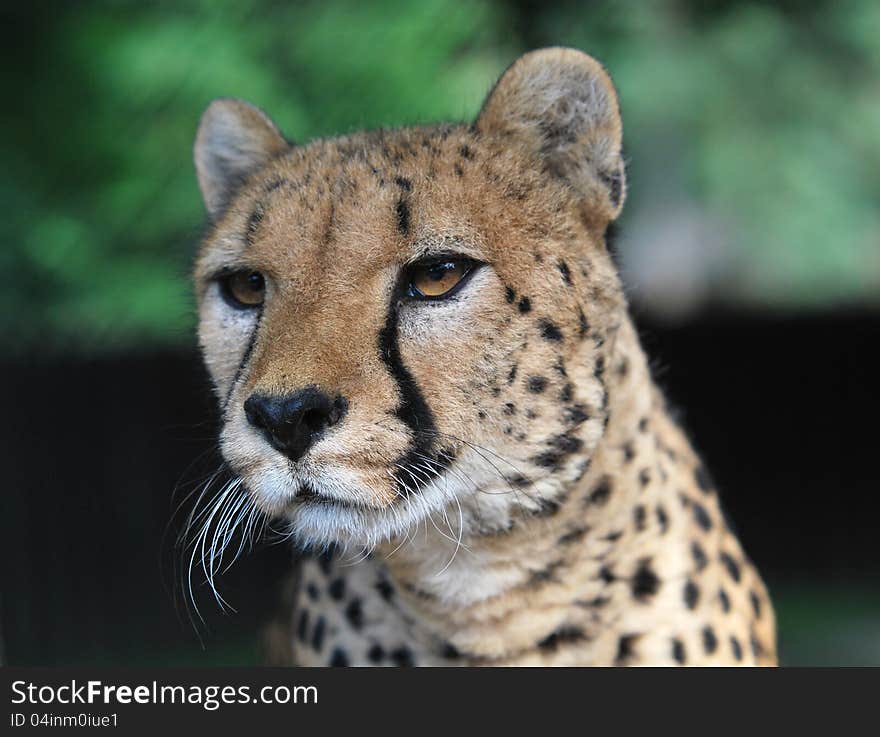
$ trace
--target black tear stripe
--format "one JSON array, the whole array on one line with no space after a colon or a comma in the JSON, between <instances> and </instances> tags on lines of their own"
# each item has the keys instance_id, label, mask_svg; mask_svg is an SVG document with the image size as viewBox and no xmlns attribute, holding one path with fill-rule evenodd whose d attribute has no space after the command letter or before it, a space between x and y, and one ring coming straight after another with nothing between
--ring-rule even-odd
<instances>
[{"instance_id":1,"label":"black tear stripe","mask_svg":"<svg viewBox=\"0 0 880 737\"><path fill-rule=\"evenodd\" d=\"M413 490L419 490L449 467L455 456L454 449L438 447L435 441L437 437L434 417L415 379L403 363L400 353L398 338L398 307L402 289L399 284L395 289L390 302L385 324L378 336L378 346L381 359L386 365L397 384L400 392L400 401L394 413L413 432L409 448L395 461L400 468L395 468L393 473L397 488L404 498Z\"/></svg>"},{"instance_id":2,"label":"black tear stripe","mask_svg":"<svg viewBox=\"0 0 880 737\"><path fill-rule=\"evenodd\" d=\"M233 394L238 383L252 355L263 316L262 305L258 310L254 327L250 334L247 345L228 392L223 404L222 411L224 419Z\"/></svg>"}]
</instances>

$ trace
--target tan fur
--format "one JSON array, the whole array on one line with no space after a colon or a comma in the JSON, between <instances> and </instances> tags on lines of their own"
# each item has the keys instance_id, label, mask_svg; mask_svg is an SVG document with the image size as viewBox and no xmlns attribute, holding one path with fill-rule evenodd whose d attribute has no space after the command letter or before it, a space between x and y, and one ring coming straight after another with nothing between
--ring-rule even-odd
<instances>
[{"instance_id":1,"label":"tan fur","mask_svg":"<svg viewBox=\"0 0 880 737\"><path fill-rule=\"evenodd\" d=\"M281 137L261 112L237 102L215 102L201 127L196 152L202 190L215 219L202 247L196 271L202 349L223 406L221 444L226 460L264 512L287 520L296 541L338 551L302 565L291 623L291 649L272 658L308 664L671 664L776 662L773 613L762 582L723 520L716 493L684 435L671 421L647 368L603 234L622 207L625 189L617 95L606 73L592 58L571 49L548 49L523 56L497 83L474 126L441 126L361 133L279 150ZM285 394L309 385L348 399L349 413L294 464L276 452L249 426L241 405L254 392ZM438 253L455 253L485 262L453 300L416 304L392 295L406 263ZM213 275L230 267L259 271L267 280L263 313L234 313L219 298ZM427 435L402 412L410 379L430 412L431 442L416 460L406 454ZM305 483L321 500L297 496Z\"/></svg>"}]
</instances>

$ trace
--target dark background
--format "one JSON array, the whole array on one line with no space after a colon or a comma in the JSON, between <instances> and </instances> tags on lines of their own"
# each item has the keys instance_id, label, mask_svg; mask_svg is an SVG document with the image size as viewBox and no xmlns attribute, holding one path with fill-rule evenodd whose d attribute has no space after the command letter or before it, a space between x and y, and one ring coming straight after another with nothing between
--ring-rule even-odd
<instances>
[{"instance_id":1,"label":"dark background","mask_svg":"<svg viewBox=\"0 0 880 737\"><path fill-rule=\"evenodd\" d=\"M639 329L658 379L711 470L746 549L765 575L777 609L783 664L880 664L880 547L877 543L880 298L880 6L872 0L782 2L605 0L555 3L445 0L419 2L155 2L66 0L0 5L5 115L0 122L0 265L6 278L0 294L0 467L4 472L0 509L2 659L12 664L238 664L258 662L258 628L272 616L292 555L286 547L267 545L244 557L219 579L220 592L238 612L223 614L203 584L196 591L207 624L194 627L182 598L173 544L182 520L175 506L216 469L214 405L197 352L187 274L203 216L191 163L191 146L199 114L214 96L237 95L266 108L295 141L359 128L472 117L493 80L521 51L565 43L592 52L606 64L621 91L630 188L619 240L620 260Z\"/></svg>"}]
</instances>

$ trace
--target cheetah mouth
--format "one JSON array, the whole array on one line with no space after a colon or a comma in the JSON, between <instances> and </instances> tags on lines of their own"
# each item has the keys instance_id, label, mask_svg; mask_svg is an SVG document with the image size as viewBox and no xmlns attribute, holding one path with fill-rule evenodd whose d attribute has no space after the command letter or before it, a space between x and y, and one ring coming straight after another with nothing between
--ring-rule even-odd
<instances>
[{"instance_id":1,"label":"cheetah mouth","mask_svg":"<svg viewBox=\"0 0 880 737\"><path fill-rule=\"evenodd\" d=\"M370 507L347 500L319 492L313 485L307 482L301 482L286 506L289 512L306 507L321 507L367 511Z\"/></svg>"}]
</instances>

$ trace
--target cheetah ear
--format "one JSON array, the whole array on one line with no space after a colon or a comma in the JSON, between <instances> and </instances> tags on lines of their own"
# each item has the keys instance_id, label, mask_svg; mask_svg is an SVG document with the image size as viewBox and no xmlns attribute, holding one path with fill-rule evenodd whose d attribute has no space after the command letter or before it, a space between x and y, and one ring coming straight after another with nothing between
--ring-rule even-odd
<instances>
[{"instance_id":1,"label":"cheetah ear","mask_svg":"<svg viewBox=\"0 0 880 737\"><path fill-rule=\"evenodd\" d=\"M194 157L199 185L209 216L213 219L220 215L247 177L267 164L272 158L289 149L290 145L272 121L259 109L243 101L231 98L221 98L213 101L202 115L194 145Z\"/></svg>"},{"instance_id":2,"label":"cheetah ear","mask_svg":"<svg viewBox=\"0 0 880 737\"><path fill-rule=\"evenodd\" d=\"M607 73L595 59L575 49L547 48L525 54L506 70L486 99L476 122L479 131L514 137L542 159L547 171L562 179L610 221L615 219L621 211L625 194L625 177L622 153L622 128L616 91Z\"/></svg>"}]
</instances>

